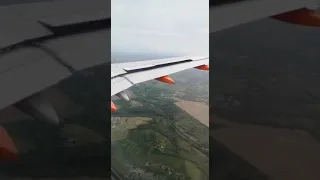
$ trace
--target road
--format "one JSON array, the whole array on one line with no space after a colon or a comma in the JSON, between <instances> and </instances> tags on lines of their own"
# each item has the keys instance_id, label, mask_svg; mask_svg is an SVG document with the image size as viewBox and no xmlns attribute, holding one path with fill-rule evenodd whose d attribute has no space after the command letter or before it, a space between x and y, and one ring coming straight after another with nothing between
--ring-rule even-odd
<instances>
[{"instance_id":1,"label":"road","mask_svg":"<svg viewBox=\"0 0 320 180\"><path fill-rule=\"evenodd\" d=\"M112 168L111 169L111 179L114 180L123 180L119 174Z\"/></svg>"}]
</instances>

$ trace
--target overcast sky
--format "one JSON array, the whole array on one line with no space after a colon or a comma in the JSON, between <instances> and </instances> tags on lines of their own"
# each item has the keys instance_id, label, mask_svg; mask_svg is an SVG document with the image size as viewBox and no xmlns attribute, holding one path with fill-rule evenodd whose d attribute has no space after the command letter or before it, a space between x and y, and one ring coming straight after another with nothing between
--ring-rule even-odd
<instances>
[{"instance_id":1,"label":"overcast sky","mask_svg":"<svg viewBox=\"0 0 320 180\"><path fill-rule=\"evenodd\" d=\"M208 0L124 0L112 0L112 51L115 52L135 52L160 53L186 55L207 55L209 48L209 4Z\"/></svg>"}]
</instances>

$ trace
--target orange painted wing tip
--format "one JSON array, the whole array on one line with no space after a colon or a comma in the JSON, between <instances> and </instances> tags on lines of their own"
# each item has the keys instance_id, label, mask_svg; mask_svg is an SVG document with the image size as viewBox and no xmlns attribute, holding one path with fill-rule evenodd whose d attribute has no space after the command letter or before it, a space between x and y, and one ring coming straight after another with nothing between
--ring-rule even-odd
<instances>
[{"instance_id":1,"label":"orange painted wing tip","mask_svg":"<svg viewBox=\"0 0 320 180\"><path fill-rule=\"evenodd\" d=\"M277 15L276 15L272 17L281 21L290 23L314 27L319 27L320 25L320 14L319 14L316 12L315 11L304 8L302 9L300 9Z\"/></svg>"},{"instance_id":2,"label":"orange painted wing tip","mask_svg":"<svg viewBox=\"0 0 320 180\"><path fill-rule=\"evenodd\" d=\"M114 103L111 101L111 112L116 112L117 110L117 109Z\"/></svg>"},{"instance_id":3,"label":"orange painted wing tip","mask_svg":"<svg viewBox=\"0 0 320 180\"><path fill-rule=\"evenodd\" d=\"M14 161L18 159L17 156L17 150L13 141L6 131L5 129L0 126L0 161Z\"/></svg>"},{"instance_id":4,"label":"orange painted wing tip","mask_svg":"<svg viewBox=\"0 0 320 180\"><path fill-rule=\"evenodd\" d=\"M174 84L174 80L170 77L166 75L167 76L161 76L163 77L156 78L156 80L166 83L170 84Z\"/></svg>"},{"instance_id":5,"label":"orange painted wing tip","mask_svg":"<svg viewBox=\"0 0 320 180\"><path fill-rule=\"evenodd\" d=\"M203 65L195 67L197 69L208 71L210 69L208 65Z\"/></svg>"}]
</instances>

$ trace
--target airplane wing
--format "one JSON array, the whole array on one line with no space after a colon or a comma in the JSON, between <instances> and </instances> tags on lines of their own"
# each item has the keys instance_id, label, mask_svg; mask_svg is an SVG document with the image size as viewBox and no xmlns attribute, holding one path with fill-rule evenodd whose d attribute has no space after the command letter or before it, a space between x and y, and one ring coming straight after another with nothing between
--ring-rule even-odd
<instances>
[{"instance_id":1,"label":"airplane wing","mask_svg":"<svg viewBox=\"0 0 320 180\"><path fill-rule=\"evenodd\" d=\"M25 112L38 111L33 114L51 114L50 120L57 118L42 92L78 70L107 62L103 57L108 57L105 50L110 48L110 42L105 41L110 35L110 10L106 8L108 1L100 0L58 0L0 6L0 23L5 25L0 27L0 81L1 85L0 104L0 109L13 105ZM215 32L266 17L270 17L287 22L312 26L320 26L319 17L314 10L318 7L316 0L210 0L210 33ZM143 71L133 73L131 69L129 73L112 77L113 82L127 88L139 81L149 80L141 75L148 69L142 67ZM138 79L131 83L127 79L121 81L126 76ZM117 95L122 88L111 89ZM112 65L115 69L121 69L120 65Z\"/></svg>"},{"instance_id":2,"label":"airplane wing","mask_svg":"<svg viewBox=\"0 0 320 180\"><path fill-rule=\"evenodd\" d=\"M209 70L209 58L204 56L202 57L178 57L162 59L152 60L133 62L123 63L111 64L111 96L116 95L121 98L125 100L129 100L128 96L125 92L125 90L135 85L136 84L155 79L156 80L166 83L173 84L174 82L168 75L181 71L192 68L196 68L202 70ZM117 110L115 106L111 101L111 109L113 112Z\"/></svg>"},{"instance_id":3,"label":"airplane wing","mask_svg":"<svg viewBox=\"0 0 320 180\"><path fill-rule=\"evenodd\" d=\"M299 24L309 26L320 26L320 15L315 11L319 6L319 2L316 0L210 0L210 33L212 33L243 24L247 23L264 18L269 17L282 21L295 24Z\"/></svg>"},{"instance_id":4,"label":"airplane wing","mask_svg":"<svg viewBox=\"0 0 320 180\"><path fill-rule=\"evenodd\" d=\"M264 18L269 17L289 23L310 26L320 26L320 15L317 14L315 10L320 6L317 0L210 0L210 33L212 33ZM111 92L111 96L116 95L121 98L128 100L128 97L124 90L129 88L135 84L150 80L159 78L175 72L190 68L195 67L203 62L209 63L209 59L191 58L189 62L185 62L186 58L182 57L178 58L146 61L128 63L114 64L112 65L111 82L112 87ZM116 108L115 105L111 101L111 110L115 112Z\"/></svg>"},{"instance_id":5,"label":"airplane wing","mask_svg":"<svg viewBox=\"0 0 320 180\"><path fill-rule=\"evenodd\" d=\"M109 2L104 0L41 0L40 2L28 3L21 1L22 4L11 4L8 0L6 5L0 4L0 82L1 86L0 101L0 110L12 105L24 112L34 117L41 115L42 119L57 122L57 116L52 108L52 105L46 99L44 93L48 88L56 84L65 78L80 70L107 62L108 52L110 48L110 42L105 39L110 39L110 32L111 20L110 9L107 8Z\"/></svg>"}]
</instances>

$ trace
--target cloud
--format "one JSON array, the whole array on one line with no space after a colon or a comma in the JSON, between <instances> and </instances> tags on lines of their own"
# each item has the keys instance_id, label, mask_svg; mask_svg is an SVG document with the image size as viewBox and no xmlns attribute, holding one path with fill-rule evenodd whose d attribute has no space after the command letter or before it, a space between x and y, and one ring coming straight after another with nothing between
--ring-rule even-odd
<instances>
[{"instance_id":1,"label":"cloud","mask_svg":"<svg viewBox=\"0 0 320 180\"><path fill-rule=\"evenodd\" d=\"M208 0L177 0L173 1L167 0L156 1L144 0L112 0L112 47L112 51L118 51L139 52L143 51L147 52L166 53L171 53L185 55L204 54L208 54L209 46L209 13Z\"/></svg>"}]
</instances>

